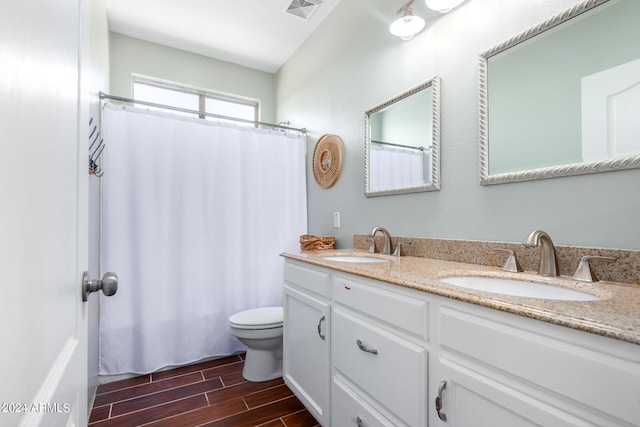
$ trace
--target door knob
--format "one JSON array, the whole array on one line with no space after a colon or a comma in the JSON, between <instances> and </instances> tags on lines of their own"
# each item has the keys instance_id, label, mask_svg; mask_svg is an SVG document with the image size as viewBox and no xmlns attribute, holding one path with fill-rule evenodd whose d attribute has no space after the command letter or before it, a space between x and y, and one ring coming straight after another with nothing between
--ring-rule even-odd
<instances>
[{"instance_id":1,"label":"door knob","mask_svg":"<svg viewBox=\"0 0 640 427\"><path fill-rule=\"evenodd\" d=\"M86 303L89 293L90 293L102 290L105 296L112 296L117 292L118 284L118 278L116 274L111 272L106 272L101 280L89 280L89 273L84 271L82 285L82 298Z\"/></svg>"}]
</instances>

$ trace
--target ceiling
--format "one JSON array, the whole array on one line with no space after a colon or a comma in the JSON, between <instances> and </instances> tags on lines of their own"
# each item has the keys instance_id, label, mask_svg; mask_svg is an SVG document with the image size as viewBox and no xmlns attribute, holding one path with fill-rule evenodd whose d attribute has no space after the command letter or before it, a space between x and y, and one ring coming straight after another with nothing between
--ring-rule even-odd
<instances>
[{"instance_id":1,"label":"ceiling","mask_svg":"<svg viewBox=\"0 0 640 427\"><path fill-rule=\"evenodd\" d=\"M272 73L276 72L330 13L341 0L129 0L106 0L107 12L111 31L229 62ZM312 12L306 19L284 11L291 7L295 13L304 14Z\"/></svg>"}]
</instances>

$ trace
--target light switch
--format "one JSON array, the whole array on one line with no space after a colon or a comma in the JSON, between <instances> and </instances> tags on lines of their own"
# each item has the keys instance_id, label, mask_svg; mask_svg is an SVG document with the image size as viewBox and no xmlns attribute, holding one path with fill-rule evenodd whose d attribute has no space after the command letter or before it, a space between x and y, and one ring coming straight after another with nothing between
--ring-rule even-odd
<instances>
[{"instance_id":1,"label":"light switch","mask_svg":"<svg viewBox=\"0 0 640 427\"><path fill-rule=\"evenodd\" d=\"M340 228L340 212L334 212L333 215L333 227L336 228Z\"/></svg>"}]
</instances>

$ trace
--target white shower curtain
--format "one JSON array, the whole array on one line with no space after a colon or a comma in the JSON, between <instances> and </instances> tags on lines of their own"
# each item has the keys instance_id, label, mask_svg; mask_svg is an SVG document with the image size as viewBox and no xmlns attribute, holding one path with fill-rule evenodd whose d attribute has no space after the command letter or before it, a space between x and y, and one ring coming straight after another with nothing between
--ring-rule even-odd
<instances>
[{"instance_id":1,"label":"white shower curtain","mask_svg":"<svg viewBox=\"0 0 640 427\"><path fill-rule=\"evenodd\" d=\"M305 136L232 125L226 125L107 104L103 116L103 131L105 142L103 188L103 238L102 271L115 271L120 280L118 292L110 298L100 296L100 374L147 373L166 366L181 365L212 356L227 355L245 348L229 333L227 318L233 313L244 309L282 304L283 265L280 252L299 250L298 237L306 231Z\"/></svg>"},{"instance_id":2,"label":"white shower curtain","mask_svg":"<svg viewBox=\"0 0 640 427\"><path fill-rule=\"evenodd\" d=\"M425 184L424 172L425 154L422 150L391 146L383 146L375 144L371 144L370 149L370 170L376 172L370 174L370 189L375 191L420 185Z\"/></svg>"}]
</instances>

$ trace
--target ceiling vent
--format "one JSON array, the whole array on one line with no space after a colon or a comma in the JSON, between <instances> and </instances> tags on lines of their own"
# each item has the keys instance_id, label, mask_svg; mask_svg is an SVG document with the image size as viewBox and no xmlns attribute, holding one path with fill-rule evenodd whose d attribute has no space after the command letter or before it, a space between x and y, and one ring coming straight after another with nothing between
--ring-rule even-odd
<instances>
[{"instance_id":1,"label":"ceiling vent","mask_svg":"<svg viewBox=\"0 0 640 427\"><path fill-rule=\"evenodd\" d=\"M285 13L288 13L304 19L308 20L322 2L322 0L293 0L285 7Z\"/></svg>"}]
</instances>

